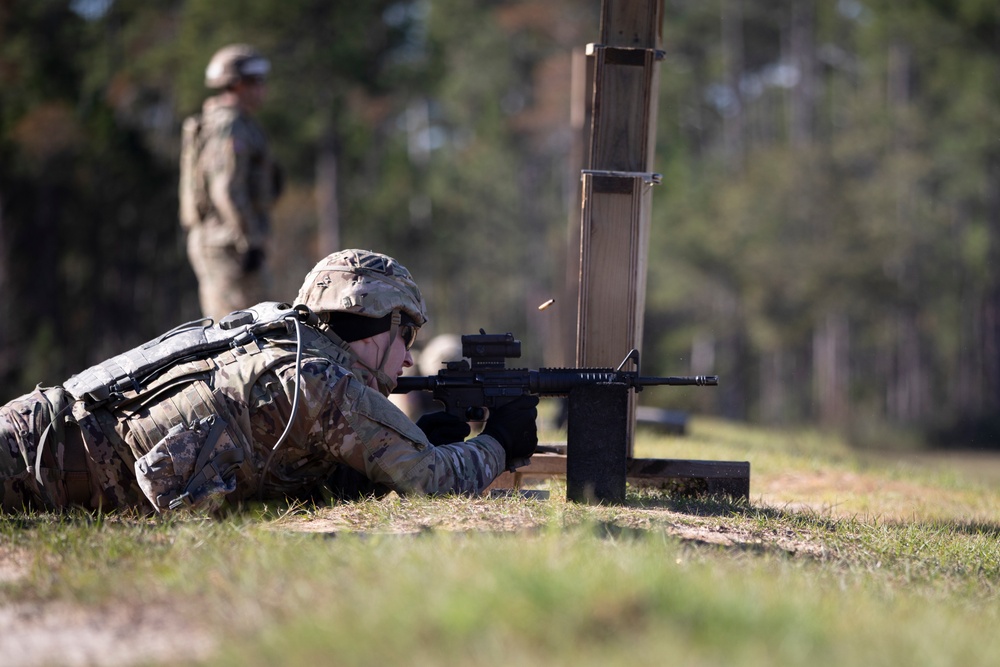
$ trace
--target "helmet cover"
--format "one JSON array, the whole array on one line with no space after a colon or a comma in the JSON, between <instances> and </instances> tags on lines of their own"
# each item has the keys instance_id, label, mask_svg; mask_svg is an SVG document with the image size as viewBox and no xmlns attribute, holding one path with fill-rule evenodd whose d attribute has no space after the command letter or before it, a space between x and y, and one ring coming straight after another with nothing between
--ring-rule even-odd
<instances>
[{"instance_id":1,"label":"helmet cover","mask_svg":"<svg viewBox=\"0 0 1000 667\"><path fill-rule=\"evenodd\" d=\"M394 259L386 255L368 250L350 249L331 254L319 261L307 275L296 298L296 303L305 305L315 312L343 312L374 318L381 318L397 310L407 314L417 326L422 326L427 320L425 305L419 289L408 270Z\"/></svg>"},{"instance_id":2,"label":"helmet cover","mask_svg":"<svg viewBox=\"0 0 1000 667\"><path fill-rule=\"evenodd\" d=\"M219 49L212 57L205 71L205 84L207 88L219 89L228 87L234 84L242 78L263 78L270 72L270 62L253 47L246 44L232 44Z\"/></svg>"}]
</instances>

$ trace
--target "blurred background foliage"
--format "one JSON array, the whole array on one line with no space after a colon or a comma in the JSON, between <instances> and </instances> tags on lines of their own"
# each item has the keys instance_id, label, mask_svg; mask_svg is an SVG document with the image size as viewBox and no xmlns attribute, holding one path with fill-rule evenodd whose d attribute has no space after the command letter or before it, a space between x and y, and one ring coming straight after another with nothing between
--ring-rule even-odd
<instances>
[{"instance_id":1,"label":"blurred background foliage","mask_svg":"<svg viewBox=\"0 0 1000 667\"><path fill-rule=\"evenodd\" d=\"M274 217L274 300L291 300L314 261L340 247L368 247L396 256L413 271L425 292L433 318L428 332L513 331L524 343L524 365L565 365L549 339L561 331L537 305L549 298L564 299L565 267L579 215L569 121L571 52L598 37L600 0L372 0L349 3L320 0L0 0L0 386L4 400L66 376L198 315L195 281L183 251L176 196L180 124L204 100L203 68L217 47L236 40L255 44L273 60L268 102L260 117L288 180ZM884 446L901 440L962 446L1000 446L1000 5L982 0L711 0L665 0L656 169L665 176L654 197L643 366L646 374L719 373L719 390L646 391L643 402L771 424L815 423L847 432L859 445Z\"/></svg>"}]
</instances>

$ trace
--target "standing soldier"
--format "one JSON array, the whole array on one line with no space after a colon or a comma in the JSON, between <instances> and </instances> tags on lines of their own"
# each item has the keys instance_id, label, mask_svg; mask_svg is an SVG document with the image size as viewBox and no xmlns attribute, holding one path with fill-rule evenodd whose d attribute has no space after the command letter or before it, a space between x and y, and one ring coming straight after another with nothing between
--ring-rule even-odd
<instances>
[{"instance_id":1,"label":"standing soldier","mask_svg":"<svg viewBox=\"0 0 1000 667\"><path fill-rule=\"evenodd\" d=\"M213 510L242 500L310 497L323 484L338 498L394 492L405 494L481 493L512 461L532 456L537 444L537 396L524 396L491 412L482 433L471 439L469 425L447 413L430 413L415 424L387 399L403 369L413 363L409 350L426 319L424 301L409 272L391 257L369 251L345 250L326 257L306 276L295 306L266 302L231 314L213 326L185 325L74 376L61 386L40 388L0 407L0 512L34 508L56 509L74 505L88 509L132 507L161 513L181 509Z\"/></svg>"},{"instance_id":2,"label":"standing soldier","mask_svg":"<svg viewBox=\"0 0 1000 667\"><path fill-rule=\"evenodd\" d=\"M265 78L270 69L270 62L251 46L236 43L222 48L211 59L204 74L206 87L222 91L205 101L201 112L186 119L183 128L180 185L180 221L187 234L187 251L199 284L199 297L203 315L218 321L226 314L262 301L269 278L265 263L270 226L269 215L280 186L276 168L270 157L264 132L252 116L263 103L266 92Z\"/></svg>"}]
</instances>

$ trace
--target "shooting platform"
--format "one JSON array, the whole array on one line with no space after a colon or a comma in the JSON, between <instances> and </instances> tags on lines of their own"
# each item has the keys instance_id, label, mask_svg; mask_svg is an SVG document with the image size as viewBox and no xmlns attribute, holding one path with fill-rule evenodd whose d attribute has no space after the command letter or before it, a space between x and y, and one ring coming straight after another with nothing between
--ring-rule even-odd
<instances>
[{"instance_id":1,"label":"shooting platform","mask_svg":"<svg viewBox=\"0 0 1000 667\"><path fill-rule=\"evenodd\" d=\"M703 495L724 495L736 498L749 499L749 486L750 464L746 462L708 461L680 459L648 459L641 458L626 460L626 484L639 488L655 488L685 497ZM566 453L542 452L533 456L529 465L514 472L504 472L488 489L519 489L555 477L566 476L567 458ZM540 448L566 451L565 444L555 443L543 443Z\"/></svg>"},{"instance_id":2,"label":"shooting platform","mask_svg":"<svg viewBox=\"0 0 1000 667\"><path fill-rule=\"evenodd\" d=\"M610 382L576 387L570 391L567 443L543 443L528 465L500 475L488 489L520 489L527 484L565 475L567 486L567 497L570 501L589 503L623 503L627 486L663 489L680 496L721 495L750 500L750 463L743 461L724 461L634 458L627 454L631 440L629 398L635 395L626 384Z\"/></svg>"},{"instance_id":3,"label":"shooting platform","mask_svg":"<svg viewBox=\"0 0 1000 667\"><path fill-rule=\"evenodd\" d=\"M587 78L571 86L582 98L572 100L571 127L579 133L573 153L579 162L581 217L571 224L571 237L580 239L579 264L571 260L568 265L580 273L568 282L567 302L577 302L576 363L578 367L614 367L628 349L642 349L643 321L653 187L661 183L661 175L653 173L658 91L658 76L664 15L664 0L601 0L600 42L576 51L573 76ZM668 488L681 493L719 493L749 499L750 464L746 462L706 461L633 458L637 403L635 393L623 385L609 383L573 389L570 394L566 454L537 454L527 466L501 476L491 488L516 488L532 477L566 475L568 499L581 502L623 502L627 483Z\"/></svg>"}]
</instances>

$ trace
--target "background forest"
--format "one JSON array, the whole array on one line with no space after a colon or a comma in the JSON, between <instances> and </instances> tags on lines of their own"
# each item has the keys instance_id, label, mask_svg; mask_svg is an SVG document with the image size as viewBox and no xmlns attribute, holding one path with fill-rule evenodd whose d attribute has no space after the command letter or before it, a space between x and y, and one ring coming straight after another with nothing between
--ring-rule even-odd
<instances>
[{"instance_id":1,"label":"background forest","mask_svg":"<svg viewBox=\"0 0 1000 667\"><path fill-rule=\"evenodd\" d=\"M511 331L524 341L525 365L565 365L566 341L551 341L561 328L537 304L563 294L571 224L579 224L578 173L570 169L570 53L598 37L600 0L243 0L0 0L0 400L10 400L40 381L48 385L200 314L177 218L177 169L181 121L204 100L203 69L217 47L236 40L254 43L273 60L268 103L260 116L288 180L274 217L275 300L292 300L308 267L339 247L367 247L393 254L411 269L426 292L435 331ZM664 183L655 190L643 364L646 374L718 373L718 390L646 392L642 401L770 424L816 423L845 431L859 444L880 446L901 441L973 446L1000 445L1000 5L991 0L665 0L656 163Z\"/></svg>"}]
</instances>

